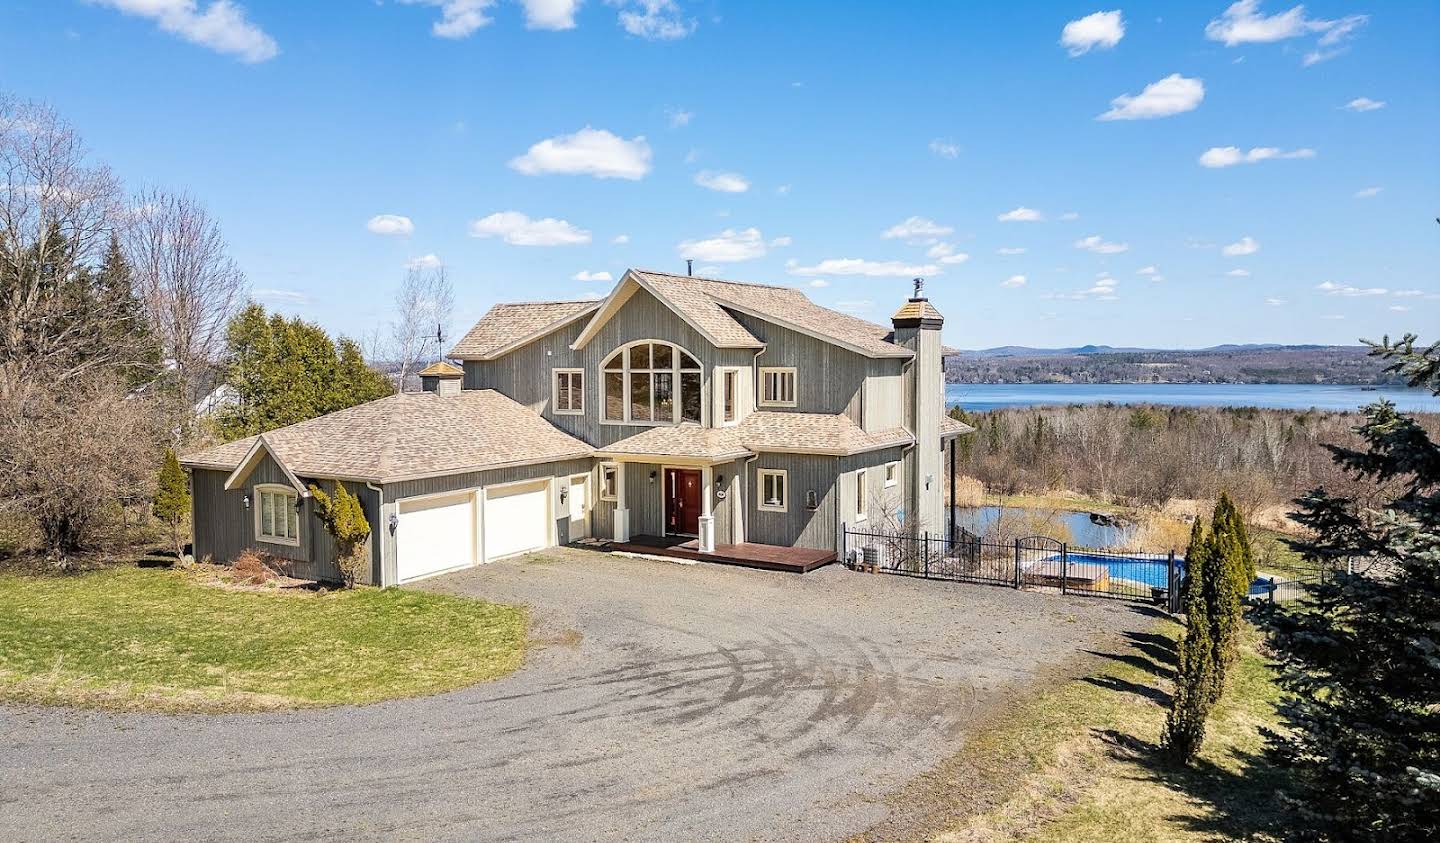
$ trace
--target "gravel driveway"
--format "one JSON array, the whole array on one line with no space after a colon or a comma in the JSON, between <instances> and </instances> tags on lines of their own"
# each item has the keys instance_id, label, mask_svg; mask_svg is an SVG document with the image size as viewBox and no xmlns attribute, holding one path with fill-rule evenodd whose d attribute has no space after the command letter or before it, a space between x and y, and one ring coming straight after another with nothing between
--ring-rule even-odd
<instances>
[{"instance_id":1,"label":"gravel driveway","mask_svg":"<svg viewBox=\"0 0 1440 843\"><path fill-rule=\"evenodd\" d=\"M1026 683L1068 663L1079 650L1149 621L1123 604L852 573L836 565L802 576L556 550L429 580L426 588L532 605L538 646L513 676L445 695L366 706L259 715L172 716L0 707L0 839L101 838L232 839L329 838L620 840L823 840L860 832L885 817L884 796L957 749L981 710L1027 693Z\"/></svg>"}]
</instances>

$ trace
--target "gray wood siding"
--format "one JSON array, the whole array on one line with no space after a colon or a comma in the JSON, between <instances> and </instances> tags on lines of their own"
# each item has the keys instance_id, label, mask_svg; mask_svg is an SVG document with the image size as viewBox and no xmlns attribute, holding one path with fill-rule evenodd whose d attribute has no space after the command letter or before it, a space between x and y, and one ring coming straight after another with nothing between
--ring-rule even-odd
<instances>
[{"instance_id":1,"label":"gray wood siding","mask_svg":"<svg viewBox=\"0 0 1440 843\"><path fill-rule=\"evenodd\" d=\"M862 423L863 407L863 386L871 367L871 359L809 336L742 313L731 313L749 331L767 344L757 363L759 367L796 367L796 408L756 406L760 410L768 410L819 413L845 413L858 423Z\"/></svg>"},{"instance_id":2,"label":"gray wood siding","mask_svg":"<svg viewBox=\"0 0 1440 843\"><path fill-rule=\"evenodd\" d=\"M313 499L302 499L299 521L300 542L297 547L259 541L255 534L254 487L263 484L290 485L279 467L267 454L247 479L244 488L225 492L224 483L230 472L201 469L192 470L193 539L196 559L210 557L214 562L229 563L243 550L252 548L286 562L287 572L297 577L322 581L339 581L340 575L333 562L336 556L334 541L317 517ZM346 483L347 489L358 497L367 519L373 526L381 522L378 495L361 484ZM360 579L365 583L379 582L381 550L372 541L369 548L372 566ZM334 481L300 478L303 483L313 482L328 494L334 493ZM246 494L251 496L251 509L243 506Z\"/></svg>"},{"instance_id":3,"label":"gray wood siding","mask_svg":"<svg viewBox=\"0 0 1440 843\"><path fill-rule=\"evenodd\" d=\"M835 489L838 458L827 456L784 454L761 454L747 468L745 497L747 504L747 541L766 544L827 549L834 548L837 534ZM787 472L788 493L787 512L762 511L755 505L760 499L757 472L761 469L779 469ZM813 510L806 508L806 495L811 489L816 493L817 507Z\"/></svg>"},{"instance_id":4,"label":"gray wood siding","mask_svg":"<svg viewBox=\"0 0 1440 843\"><path fill-rule=\"evenodd\" d=\"M626 505L629 512L630 535L663 535L664 528L661 497L663 477L660 464L627 463L624 468L625 479ZM652 483L650 477L652 472L656 475Z\"/></svg>"},{"instance_id":5,"label":"gray wood siding","mask_svg":"<svg viewBox=\"0 0 1440 843\"><path fill-rule=\"evenodd\" d=\"M702 422L709 426L713 402L713 366L750 366L755 352L742 349L717 349L667 307L644 290L638 290L579 352L569 349L589 320L584 318L493 361L465 361L465 388L492 388L534 410L561 429L594 446L604 446L644 430L647 426L600 423L601 389L599 366L617 347L633 341L649 339L676 343L690 352L702 365ZM555 415L551 403L551 381L554 368L580 368L584 370L585 411L584 415Z\"/></svg>"}]
</instances>

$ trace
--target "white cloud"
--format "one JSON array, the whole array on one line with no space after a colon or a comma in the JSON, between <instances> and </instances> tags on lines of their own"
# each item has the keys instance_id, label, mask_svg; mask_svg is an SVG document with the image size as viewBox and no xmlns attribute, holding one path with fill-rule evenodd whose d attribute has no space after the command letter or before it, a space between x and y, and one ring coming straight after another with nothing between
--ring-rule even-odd
<instances>
[{"instance_id":1,"label":"white cloud","mask_svg":"<svg viewBox=\"0 0 1440 843\"><path fill-rule=\"evenodd\" d=\"M1001 247L996 250L997 254L1001 255L1010 256L1022 254L1026 252L1026 247Z\"/></svg>"},{"instance_id":2,"label":"white cloud","mask_svg":"<svg viewBox=\"0 0 1440 843\"><path fill-rule=\"evenodd\" d=\"M612 275L607 271L594 271L583 270L572 276L572 280L584 282L609 282L613 280Z\"/></svg>"},{"instance_id":3,"label":"white cloud","mask_svg":"<svg viewBox=\"0 0 1440 843\"><path fill-rule=\"evenodd\" d=\"M1076 249L1081 249L1104 255L1123 253L1129 249L1129 245L1125 243L1118 243L1105 241L1098 235L1092 235L1073 242Z\"/></svg>"},{"instance_id":4,"label":"white cloud","mask_svg":"<svg viewBox=\"0 0 1440 843\"><path fill-rule=\"evenodd\" d=\"M1201 165L1210 168L1221 168L1244 164L1252 164L1271 159L1307 159L1315 157L1315 151L1307 147L1288 151L1272 147L1255 147L1246 152L1234 146L1227 147L1213 147L1205 151L1198 159Z\"/></svg>"},{"instance_id":5,"label":"white cloud","mask_svg":"<svg viewBox=\"0 0 1440 843\"><path fill-rule=\"evenodd\" d=\"M685 20L678 5L672 0L606 0L609 4L620 8L618 19L621 26L627 33L649 40L676 40L686 37L696 29L696 23L692 20Z\"/></svg>"},{"instance_id":6,"label":"white cloud","mask_svg":"<svg viewBox=\"0 0 1440 843\"><path fill-rule=\"evenodd\" d=\"M1079 19L1068 22L1063 29L1060 44L1066 47L1071 57L1076 57L1084 54L1095 48L1110 49L1117 45L1126 33L1120 9L1106 12L1096 12Z\"/></svg>"},{"instance_id":7,"label":"white cloud","mask_svg":"<svg viewBox=\"0 0 1440 843\"><path fill-rule=\"evenodd\" d=\"M525 12L527 29L566 30L575 28L574 16L580 4L580 0L521 0Z\"/></svg>"},{"instance_id":8,"label":"white cloud","mask_svg":"<svg viewBox=\"0 0 1440 843\"><path fill-rule=\"evenodd\" d=\"M1366 97L1360 97L1351 100L1341 108L1355 112L1366 112L1380 109L1386 106L1387 102L1374 100Z\"/></svg>"},{"instance_id":9,"label":"white cloud","mask_svg":"<svg viewBox=\"0 0 1440 843\"><path fill-rule=\"evenodd\" d=\"M576 133L543 140L531 146L526 154L513 159L508 163L512 169L527 175L558 174L578 174L591 175L597 178L620 178L634 180L642 179L650 171L652 151L643 135L626 140L605 130L597 130L587 126Z\"/></svg>"},{"instance_id":10,"label":"white cloud","mask_svg":"<svg viewBox=\"0 0 1440 843\"><path fill-rule=\"evenodd\" d=\"M1251 276L1251 271L1241 268L1234 269L1231 269L1224 274L1229 277L1242 278Z\"/></svg>"},{"instance_id":11,"label":"white cloud","mask_svg":"<svg viewBox=\"0 0 1440 843\"><path fill-rule=\"evenodd\" d=\"M1372 186L1357 191L1354 195L1355 198L1371 198L1378 195L1384 189L1377 186Z\"/></svg>"},{"instance_id":12,"label":"white cloud","mask_svg":"<svg viewBox=\"0 0 1440 843\"><path fill-rule=\"evenodd\" d=\"M552 218L532 219L525 214L517 211L506 211L495 213L472 222L469 228L470 235L478 238L501 237L506 244L520 246L546 246L579 245L591 242L591 232L572 225L568 221Z\"/></svg>"},{"instance_id":13,"label":"white cloud","mask_svg":"<svg viewBox=\"0 0 1440 843\"><path fill-rule=\"evenodd\" d=\"M960 147L956 144L952 142L936 138L929 141L929 148L930 152L940 157L947 159L953 159L957 158L960 152Z\"/></svg>"},{"instance_id":14,"label":"white cloud","mask_svg":"<svg viewBox=\"0 0 1440 843\"><path fill-rule=\"evenodd\" d=\"M302 292L282 289L262 288L252 290L252 295L258 299L300 305L309 303L309 296Z\"/></svg>"},{"instance_id":15,"label":"white cloud","mask_svg":"<svg viewBox=\"0 0 1440 843\"><path fill-rule=\"evenodd\" d=\"M1016 288L1025 286L1027 282L1026 276L1021 274L1017 274L1011 276L1000 284L1006 288Z\"/></svg>"},{"instance_id":16,"label":"white cloud","mask_svg":"<svg viewBox=\"0 0 1440 843\"><path fill-rule=\"evenodd\" d=\"M1040 211L1022 206L1003 213L997 216L997 220L1003 222L1033 222L1042 221L1044 218Z\"/></svg>"},{"instance_id":17,"label":"white cloud","mask_svg":"<svg viewBox=\"0 0 1440 843\"><path fill-rule=\"evenodd\" d=\"M1222 248L1222 254L1226 256L1244 256L1254 254L1260 250L1260 244L1250 236L1243 236L1239 241L1227 245Z\"/></svg>"},{"instance_id":18,"label":"white cloud","mask_svg":"<svg viewBox=\"0 0 1440 843\"><path fill-rule=\"evenodd\" d=\"M1395 312L1408 312L1412 310L1412 308L1408 306L1400 305L1391 305L1388 309Z\"/></svg>"},{"instance_id":19,"label":"white cloud","mask_svg":"<svg viewBox=\"0 0 1440 843\"><path fill-rule=\"evenodd\" d=\"M787 196L791 191L793 187L789 184L783 184L775 187L775 193L780 196Z\"/></svg>"},{"instance_id":20,"label":"white cloud","mask_svg":"<svg viewBox=\"0 0 1440 843\"><path fill-rule=\"evenodd\" d=\"M781 248L790 246L793 242L793 238L789 236L780 236L771 240L769 244L771 248Z\"/></svg>"},{"instance_id":21,"label":"white cloud","mask_svg":"<svg viewBox=\"0 0 1440 843\"><path fill-rule=\"evenodd\" d=\"M682 258L691 258L699 261L720 263L744 261L764 257L767 253L767 244L759 229L752 227L740 230L726 229L719 234L706 239L681 241L676 248Z\"/></svg>"},{"instance_id":22,"label":"white cloud","mask_svg":"<svg viewBox=\"0 0 1440 843\"><path fill-rule=\"evenodd\" d=\"M441 19L432 24L431 33L437 37L452 39L459 39L467 37L479 29L491 23L492 19L486 14L486 10L494 4L495 0L400 0L401 4L437 7L441 10Z\"/></svg>"},{"instance_id":23,"label":"white cloud","mask_svg":"<svg viewBox=\"0 0 1440 843\"><path fill-rule=\"evenodd\" d=\"M1272 306L1281 306L1287 303L1287 300L1282 298L1269 297L1265 299L1266 304Z\"/></svg>"},{"instance_id":24,"label":"white cloud","mask_svg":"<svg viewBox=\"0 0 1440 843\"><path fill-rule=\"evenodd\" d=\"M1159 274L1159 271L1157 267L1153 265L1148 265L1137 270L1137 274L1144 276L1155 276Z\"/></svg>"},{"instance_id":25,"label":"white cloud","mask_svg":"<svg viewBox=\"0 0 1440 843\"><path fill-rule=\"evenodd\" d=\"M1393 295L1397 297L1421 297L1426 296L1425 291L1418 289L1402 289L1393 291Z\"/></svg>"},{"instance_id":26,"label":"white cloud","mask_svg":"<svg viewBox=\"0 0 1440 843\"><path fill-rule=\"evenodd\" d=\"M1375 287L1369 288L1360 288L1348 285L1343 285L1329 280L1316 286L1317 290L1323 291L1326 295L1348 297L1364 297L1381 296L1388 293L1388 289Z\"/></svg>"},{"instance_id":27,"label":"white cloud","mask_svg":"<svg viewBox=\"0 0 1440 843\"><path fill-rule=\"evenodd\" d=\"M787 264L787 270L790 274L803 276L816 275L856 275L872 277L910 277L939 274L941 270L937 264L910 264L900 261L875 261L851 258L833 258L823 260L812 266L803 266L793 260Z\"/></svg>"},{"instance_id":28,"label":"white cloud","mask_svg":"<svg viewBox=\"0 0 1440 843\"><path fill-rule=\"evenodd\" d=\"M693 180L698 185L714 191L730 193L743 193L749 189L750 183L745 177L737 173L703 170L696 174Z\"/></svg>"},{"instance_id":29,"label":"white cloud","mask_svg":"<svg viewBox=\"0 0 1440 843\"><path fill-rule=\"evenodd\" d=\"M1171 75L1148 85L1139 95L1123 94L1112 99L1110 110L1098 116L1097 120L1128 120L1161 118L1193 110L1198 107L1204 97L1204 86L1200 79L1183 77L1178 74Z\"/></svg>"},{"instance_id":30,"label":"white cloud","mask_svg":"<svg viewBox=\"0 0 1440 843\"><path fill-rule=\"evenodd\" d=\"M885 239L902 239L911 240L921 238L931 238L944 236L953 232L953 227L937 223L932 220L918 216L912 216L894 225L882 232L881 237Z\"/></svg>"},{"instance_id":31,"label":"white cloud","mask_svg":"<svg viewBox=\"0 0 1440 843\"><path fill-rule=\"evenodd\" d=\"M1078 300L1094 299L1104 301L1109 301L1118 299L1117 290L1118 280L1108 277L1101 277L1089 288L1071 293L1047 293L1042 297L1047 299Z\"/></svg>"},{"instance_id":32,"label":"white cloud","mask_svg":"<svg viewBox=\"0 0 1440 843\"><path fill-rule=\"evenodd\" d=\"M381 214L373 217L367 222L366 227L370 232L380 235L394 235L407 236L413 233L414 227L412 220L407 216L391 214Z\"/></svg>"},{"instance_id":33,"label":"white cloud","mask_svg":"<svg viewBox=\"0 0 1440 843\"><path fill-rule=\"evenodd\" d=\"M611 243L615 245L622 245L630 243L630 236L627 234L620 234L611 239Z\"/></svg>"},{"instance_id":34,"label":"white cloud","mask_svg":"<svg viewBox=\"0 0 1440 843\"><path fill-rule=\"evenodd\" d=\"M944 265L952 265L964 263L969 260L970 256L966 253L953 253L939 258L939 262Z\"/></svg>"},{"instance_id":35,"label":"white cloud","mask_svg":"<svg viewBox=\"0 0 1440 843\"><path fill-rule=\"evenodd\" d=\"M687 126L693 117L693 113L688 111L674 108L667 108L666 111L668 123L671 128L681 128Z\"/></svg>"},{"instance_id":36,"label":"white cloud","mask_svg":"<svg viewBox=\"0 0 1440 843\"><path fill-rule=\"evenodd\" d=\"M1304 5L1297 5L1287 11L1266 17L1259 11L1259 0L1239 0L1227 8L1221 17L1210 20L1205 29L1206 37L1232 47L1252 43L1269 43L1321 33L1316 49L1304 56L1304 64L1309 65L1339 55L1344 49L1343 44L1357 29L1368 21L1367 15L1352 15L1336 20L1329 20L1306 17Z\"/></svg>"},{"instance_id":37,"label":"white cloud","mask_svg":"<svg viewBox=\"0 0 1440 843\"><path fill-rule=\"evenodd\" d=\"M276 41L262 29L247 20L245 9L231 0L214 0L202 9L199 0L91 0L97 4L113 8L124 14L152 20L162 30L190 42L223 54L232 55L247 63L259 63L273 58L280 52Z\"/></svg>"},{"instance_id":38,"label":"white cloud","mask_svg":"<svg viewBox=\"0 0 1440 843\"><path fill-rule=\"evenodd\" d=\"M822 279L815 279L808 282L808 286L814 288L825 288L831 285L829 281Z\"/></svg>"},{"instance_id":39,"label":"white cloud","mask_svg":"<svg viewBox=\"0 0 1440 843\"><path fill-rule=\"evenodd\" d=\"M430 253L409 260L406 264L407 269L417 270L418 269L434 269L443 266L443 262L436 254Z\"/></svg>"},{"instance_id":40,"label":"white cloud","mask_svg":"<svg viewBox=\"0 0 1440 843\"><path fill-rule=\"evenodd\" d=\"M1080 216L1079 212L1070 211L1061 214L1058 219L1062 221L1069 221L1078 220Z\"/></svg>"}]
</instances>

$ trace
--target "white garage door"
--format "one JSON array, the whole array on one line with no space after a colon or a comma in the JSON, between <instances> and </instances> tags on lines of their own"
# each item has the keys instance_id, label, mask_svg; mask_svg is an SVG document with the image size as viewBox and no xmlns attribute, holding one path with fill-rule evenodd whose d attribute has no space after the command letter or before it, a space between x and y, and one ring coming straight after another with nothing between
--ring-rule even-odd
<instances>
[{"instance_id":1,"label":"white garage door","mask_svg":"<svg viewBox=\"0 0 1440 843\"><path fill-rule=\"evenodd\" d=\"M398 501L397 550L397 578L402 582L446 570L475 564L475 533L473 493L466 492L411 501Z\"/></svg>"},{"instance_id":2,"label":"white garage door","mask_svg":"<svg viewBox=\"0 0 1440 843\"><path fill-rule=\"evenodd\" d=\"M548 544L550 531L549 504L549 481L543 480L538 482L486 488L484 541L487 560L544 547Z\"/></svg>"}]
</instances>

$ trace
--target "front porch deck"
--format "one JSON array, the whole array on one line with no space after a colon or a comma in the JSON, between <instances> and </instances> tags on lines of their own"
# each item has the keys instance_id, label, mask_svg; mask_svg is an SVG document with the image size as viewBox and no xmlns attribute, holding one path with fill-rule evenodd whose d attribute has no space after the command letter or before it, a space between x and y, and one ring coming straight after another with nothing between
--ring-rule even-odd
<instances>
[{"instance_id":1,"label":"front porch deck","mask_svg":"<svg viewBox=\"0 0 1440 843\"><path fill-rule=\"evenodd\" d=\"M627 542L601 541L597 543L606 550L662 556L794 573L806 573L835 561L837 557L833 551L796 547L789 547L752 543L730 544L717 544L713 553L700 552L697 539L677 536L666 537L647 535L636 535Z\"/></svg>"}]
</instances>

